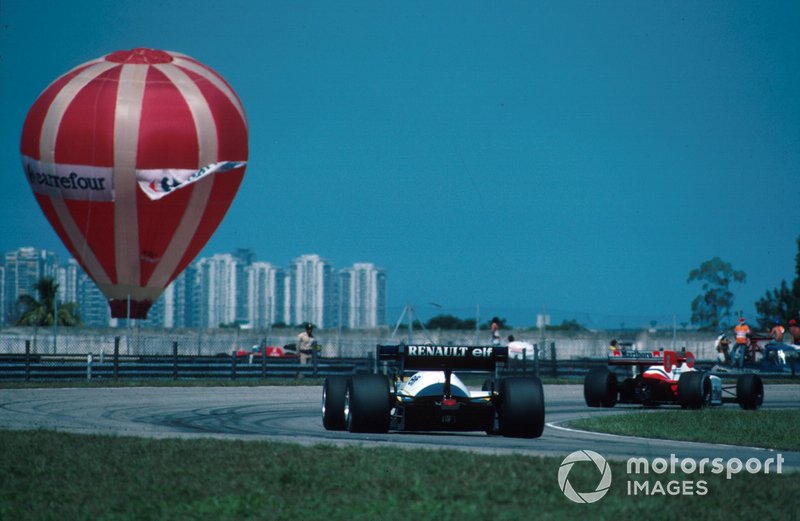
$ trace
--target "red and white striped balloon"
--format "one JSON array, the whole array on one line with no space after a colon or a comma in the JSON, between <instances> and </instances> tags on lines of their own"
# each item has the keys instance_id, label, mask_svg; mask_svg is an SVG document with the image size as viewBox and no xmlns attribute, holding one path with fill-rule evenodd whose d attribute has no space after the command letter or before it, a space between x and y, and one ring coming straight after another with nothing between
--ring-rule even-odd
<instances>
[{"instance_id":1,"label":"red and white striped balloon","mask_svg":"<svg viewBox=\"0 0 800 521\"><path fill-rule=\"evenodd\" d=\"M248 154L247 123L241 101L224 79L211 69L186 55L144 48L115 52L79 66L53 81L33 104L24 123L21 142L23 166L38 203L64 244L109 300L113 317L145 318L149 308L167 286L194 259L221 222L242 181Z\"/></svg>"}]
</instances>

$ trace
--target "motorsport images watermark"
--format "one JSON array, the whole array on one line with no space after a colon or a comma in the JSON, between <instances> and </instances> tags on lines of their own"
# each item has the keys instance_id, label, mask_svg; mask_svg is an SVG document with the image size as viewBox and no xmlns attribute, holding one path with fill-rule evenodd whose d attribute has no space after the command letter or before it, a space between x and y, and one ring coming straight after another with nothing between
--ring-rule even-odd
<instances>
[{"instance_id":1,"label":"motorsport images watermark","mask_svg":"<svg viewBox=\"0 0 800 521\"><path fill-rule=\"evenodd\" d=\"M611 485L612 477L610 465L607 462L600 454L590 450L581 450L569 454L562 462L558 472L558 480L559 486L567 498L577 503L593 503L600 500L608 491ZM602 476L595 490L590 492L579 492L575 491L568 479L568 475L576 462L589 461L593 462L600 472Z\"/></svg>"},{"instance_id":2,"label":"motorsport images watermark","mask_svg":"<svg viewBox=\"0 0 800 521\"><path fill-rule=\"evenodd\" d=\"M727 480L744 471L750 474L771 473L782 474L783 455L779 453L775 457L763 460L756 458L750 458L744 461L738 458L703 458L698 460L694 458L678 458L674 453L668 458L651 458L640 457L628 458L626 466L627 475L626 490L628 496L668 496L705 495L709 492L708 483L705 479L674 479L679 472L683 474L684 478L695 475L699 477L710 474L725 474ZM558 484L565 496L575 503L594 503L603 498L610 489L612 481L611 468L603 456L591 450L579 450L568 455L562 462L558 471ZM592 462L600 474L599 482L594 490L583 492L576 491L569 480L569 474L575 464L581 462Z\"/></svg>"}]
</instances>

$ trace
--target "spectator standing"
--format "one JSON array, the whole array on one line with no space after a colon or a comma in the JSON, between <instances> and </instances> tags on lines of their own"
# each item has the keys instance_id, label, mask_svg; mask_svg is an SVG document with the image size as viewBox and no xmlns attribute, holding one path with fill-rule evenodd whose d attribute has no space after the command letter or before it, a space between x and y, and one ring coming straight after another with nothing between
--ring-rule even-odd
<instances>
[{"instance_id":1,"label":"spectator standing","mask_svg":"<svg viewBox=\"0 0 800 521\"><path fill-rule=\"evenodd\" d=\"M769 334L772 339L777 343L783 343L783 338L785 333L785 329L782 325L779 320L776 320Z\"/></svg>"},{"instance_id":2,"label":"spectator standing","mask_svg":"<svg viewBox=\"0 0 800 521\"><path fill-rule=\"evenodd\" d=\"M720 330L720 334L717 339L715 345L717 353L718 353L717 358L719 362L727 365L731 363L730 348L730 342L725 332Z\"/></svg>"},{"instance_id":3,"label":"spectator standing","mask_svg":"<svg viewBox=\"0 0 800 521\"><path fill-rule=\"evenodd\" d=\"M732 354L732 361L737 367L741 368L743 365L745 353L749 343L749 339L751 331L744 317L739 317L739 323L734 327L735 339L735 343L734 350Z\"/></svg>"},{"instance_id":4,"label":"spectator standing","mask_svg":"<svg viewBox=\"0 0 800 521\"><path fill-rule=\"evenodd\" d=\"M500 346L500 319L497 317L493 317L490 322L491 338L491 342L493 346Z\"/></svg>"},{"instance_id":5,"label":"spectator standing","mask_svg":"<svg viewBox=\"0 0 800 521\"><path fill-rule=\"evenodd\" d=\"M316 348L317 344L316 340L313 335L313 324L307 323L305 327L305 330L298 335L297 346L301 364L305 364L308 362L308 358L313 355L313 350Z\"/></svg>"},{"instance_id":6,"label":"spectator standing","mask_svg":"<svg viewBox=\"0 0 800 521\"><path fill-rule=\"evenodd\" d=\"M800 326L797 325L797 321L792 318L789 322L789 331L792 337L792 343L796 345L800 345Z\"/></svg>"}]
</instances>

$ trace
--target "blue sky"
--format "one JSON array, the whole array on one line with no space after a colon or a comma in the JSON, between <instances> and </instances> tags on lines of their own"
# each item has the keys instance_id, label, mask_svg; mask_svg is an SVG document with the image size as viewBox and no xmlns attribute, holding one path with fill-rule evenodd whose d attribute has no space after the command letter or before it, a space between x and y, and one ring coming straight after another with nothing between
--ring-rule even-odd
<instances>
[{"instance_id":1,"label":"blue sky","mask_svg":"<svg viewBox=\"0 0 800 521\"><path fill-rule=\"evenodd\" d=\"M244 183L226 218L202 254L252 247L260 259L283 265L302 253L318 253L341 268L360 261L372 261L389 271L390 322L408 301L425 317L443 310L467 317L480 305L483 320L498 313L516 324L535 323L535 315L545 307L557 320L574 317L593 324L687 321L691 300L700 290L685 283L689 271L716 254L747 273L748 283L734 287L737 306L752 314L753 302L793 274L800 215L800 6L797 2L475 2L381 2L141 1L133 2L4 0L0 6L0 163L1 251L29 245L67 253L36 205L19 163L19 135L27 110L47 84L73 66L115 50L146 47L183 52L216 69L241 96L250 124L250 159Z\"/></svg>"}]
</instances>

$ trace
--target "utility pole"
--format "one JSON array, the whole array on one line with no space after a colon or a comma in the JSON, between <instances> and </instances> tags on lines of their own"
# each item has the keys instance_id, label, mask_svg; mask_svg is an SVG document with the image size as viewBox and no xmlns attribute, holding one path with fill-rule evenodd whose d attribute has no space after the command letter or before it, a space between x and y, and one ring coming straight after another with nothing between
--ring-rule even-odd
<instances>
[{"instance_id":1,"label":"utility pole","mask_svg":"<svg viewBox=\"0 0 800 521\"><path fill-rule=\"evenodd\" d=\"M407 306L408 316L407 315L408 323L408 343L409 345L413 344L413 319L414 309L409 303Z\"/></svg>"},{"instance_id":2,"label":"utility pole","mask_svg":"<svg viewBox=\"0 0 800 521\"><path fill-rule=\"evenodd\" d=\"M479 344L480 334L480 304L477 304L476 309L476 317L475 334L475 338L474 345L481 345Z\"/></svg>"},{"instance_id":3,"label":"utility pole","mask_svg":"<svg viewBox=\"0 0 800 521\"><path fill-rule=\"evenodd\" d=\"M130 292L127 296L127 316L126 323L127 327L126 350L128 355L130 355L131 333L131 297Z\"/></svg>"},{"instance_id":4,"label":"utility pole","mask_svg":"<svg viewBox=\"0 0 800 521\"><path fill-rule=\"evenodd\" d=\"M54 313L53 336L53 354L57 354L57 345L58 323L58 299L57 294L54 300Z\"/></svg>"}]
</instances>

